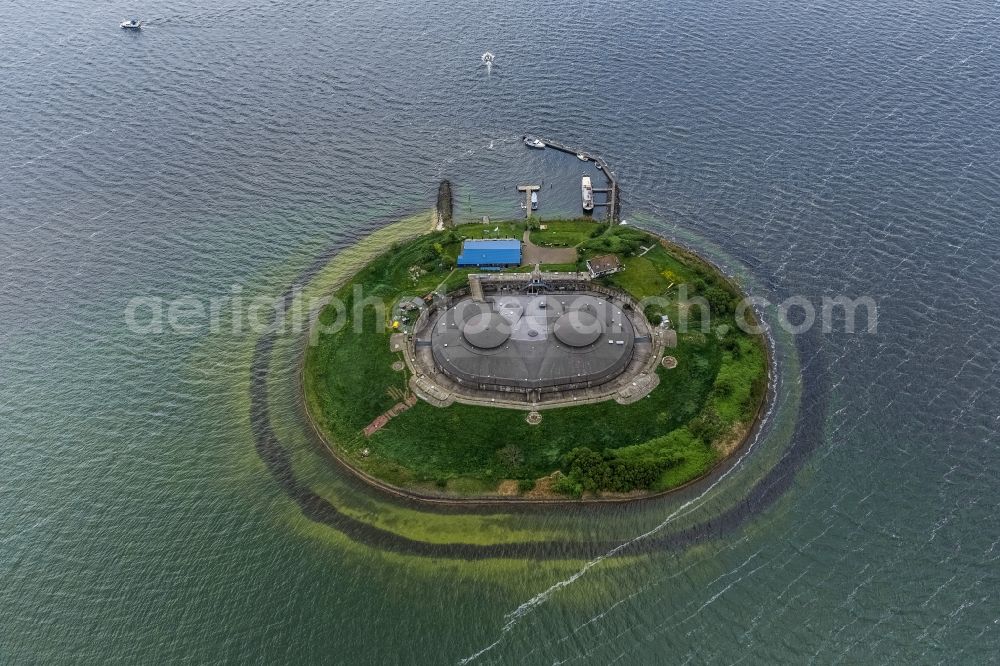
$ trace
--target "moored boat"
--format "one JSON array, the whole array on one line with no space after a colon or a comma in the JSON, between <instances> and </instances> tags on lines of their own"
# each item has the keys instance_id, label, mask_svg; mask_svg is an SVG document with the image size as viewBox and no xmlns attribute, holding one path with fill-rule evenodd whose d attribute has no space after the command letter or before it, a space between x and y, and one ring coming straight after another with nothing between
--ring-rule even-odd
<instances>
[{"instance_id":1,"label":"moored boat","mask_svg":"<svg viewBox=\"0 0 1000 666\"><path fill-rule=\"evenodd\" d=\"M594 209L593 190L591 177L584 175L581 180L582 200L582 206L585 211L590 211Z\"/></svg>"},{"instance_id":2,"label":"moored boat","mask_svg":"<svg viewBox=\"0 0 1000 666\"><path fill-rule=\"evenodd\" d=\"M528 136L523 137L523 141L525 145L531 148L540 149L544 149L547 145L542 141L534 137Z\"/></svg>"}]
</instances>

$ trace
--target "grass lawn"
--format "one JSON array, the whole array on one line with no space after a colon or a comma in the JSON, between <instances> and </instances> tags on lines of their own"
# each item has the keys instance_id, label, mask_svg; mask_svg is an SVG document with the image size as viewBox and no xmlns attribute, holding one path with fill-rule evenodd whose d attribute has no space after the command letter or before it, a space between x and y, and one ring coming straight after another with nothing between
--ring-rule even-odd
<instances>
[{"instance_id":1,"label":"grass lawn","mask_svg":"<svg viewBox=\"0 0 1000 666\"><path fill-rule=\"evenodd\" d=\"M476 223L461 225L455 228L456 233L462 238L480 239L483 238L512 238L521 239L526 228L526 222L506 221L492 221L488 224Z\"/></svg>"},{"instance_id":2,"label":"grass lawn","mask_svg":"<svg viewBox=\"0 0 1000 666\"><path fill-rule=\"evenodd\" d=\"M541 222L547 229L533 228L530 235L531 241L537 245L560 247L574 247L591 238L591 234L605 230L607 225L600 223L588 221L571 221L555 220Z\"/></svg>"},{"instance_id":3,"label":"grass lawn","mask_svg":"<svg viewBox=\"0 0 1000 666\"><path fill-rule=\"evenodd\" d=\"M607 281L612 285L626 291L641 300L648 297L664 295L671 283L662 275L659 267L650 258L644 257L628 257L623 260L624 270L609 277Z\"/></svg>"}]
</instances>

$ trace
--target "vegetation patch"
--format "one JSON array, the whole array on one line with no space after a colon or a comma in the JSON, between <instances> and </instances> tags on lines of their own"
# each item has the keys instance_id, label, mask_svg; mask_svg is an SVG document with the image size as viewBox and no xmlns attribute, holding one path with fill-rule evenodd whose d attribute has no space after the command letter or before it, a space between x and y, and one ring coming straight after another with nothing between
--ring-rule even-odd
<instances>
[{"instance_id":1,"label":"vegetation patch","mask_svg":"<svg viewBox=\"0 0 1000 666\"><path fill-rule=\"evenodd\" d=\"M340 456L370 476L399 487L463 496L519 493L528 497L574 496L581 497L666 491L704 475L745 437L765 396L766 354L762 339L731 325L739 291L719 273L693 255L665 245L657 237L632 227L612 227L587 221L558 221L545 223L568 242L575 239L583 261L598 254L617 253L622 259L626 270L600 280L640 298L659 297L646 313L656 324L665 317L674 325L686 317L689 330L677 333L677 345L668 352L679 361L674 369L657 368L660 383L647 397L628 405L609 402L545 410L540 424L527 423L524 411L458 404L441 409L422 402L398 414L369 438L361 433L366 426L409 396L408 374L391 368L403 355L390 351L389 338L399 312L392 305L439 290L449 291L465 285L469 271L454 268L464 238L524 233L523 221L465 225L436 232L393 247L364 268L336 294L348 312L330 306L319 315L320 328L342 322L342 328L321 334L306 352L303 375L306 405L318 429ZM711 320L707 309L678 301L683 284L687 298L701 297L711 305ZM389 304L383 311L371 303L376 300ZM365 306L354 312L358 297Z\"/></svg>"}]
</instances>

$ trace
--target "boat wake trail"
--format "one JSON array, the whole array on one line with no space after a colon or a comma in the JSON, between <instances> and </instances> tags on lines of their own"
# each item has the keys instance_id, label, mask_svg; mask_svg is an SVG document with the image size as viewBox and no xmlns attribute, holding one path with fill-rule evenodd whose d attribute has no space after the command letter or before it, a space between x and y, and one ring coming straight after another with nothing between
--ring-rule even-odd
<instances>
[{"instance_id":1,"label":"boat wake trail","mask_svg":"<svg viewBox=\"0 0 1000 666\"><path fill-rule=\"evenodd\" d=\"M752 440L733 464L712 483L699 494L682 504L651 529L628 540L588 561L577 571L570 576L553 584L505 615L506 622L502 628L498 637L494 642L458 662L461 665L471 663L501 644L505 638L522 620L548 601L556 592L573 584L606 559L618 555L635 545L655 535L675 520L697 509L711 492L717 487L736 469L740 468L742 461L753 452L763 437L763 429L758 429ZM762 422L769 421L777 401L771 400ZM771 363L771 373L772 381L776 381L777 374L776 361L772 356ZM774 342L768 330L769 343L774 350ZM774 390L773 384L768 390Z\"/></svg>"}]
</instances>

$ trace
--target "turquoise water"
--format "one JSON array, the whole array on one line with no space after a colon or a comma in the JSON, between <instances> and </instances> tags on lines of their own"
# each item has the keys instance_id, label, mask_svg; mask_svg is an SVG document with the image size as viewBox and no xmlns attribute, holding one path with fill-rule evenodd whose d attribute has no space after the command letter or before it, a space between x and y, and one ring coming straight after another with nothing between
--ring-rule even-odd
<instances>
[{"instance_id":1,"label":"turquoise water","mask_svg":"<svg viewBox=\"0 0 1000 666\"><path fill-rule=\"evenodd\" d=\"M380 7L272 2L119 6L59 0L46 7L17 0L1 13L0 189L0 660L8 662L288 661L470 663L992 662L998 652L998 327L1000 148L997 84L999 8L991 3L866 3L620 4L598 9L555 1L462 7L437 2ZM543 177L542 213L573 212L579 162L521 147L526 131L580 145L607 158L621 178L626 218L698 249L762 296L872 296L879 304L878 334L777 337L775 407L746 454L707 483L659 503L601 510L448 512L401 504L360 487L323 455L302 426L295 372L300 338L210 331L137 335L124 324L131 297L226 296L236 283L247 297L280 295L295 284L322 291L337 268L336 250L433 204L439 178L457 184L456 208L465 219L519 214L514 182ZM132 13L149 22L140 34L122 33L116 23ZM490 75L479 60L487 49L498 57Z\"/></svg>"}]
</instances>

